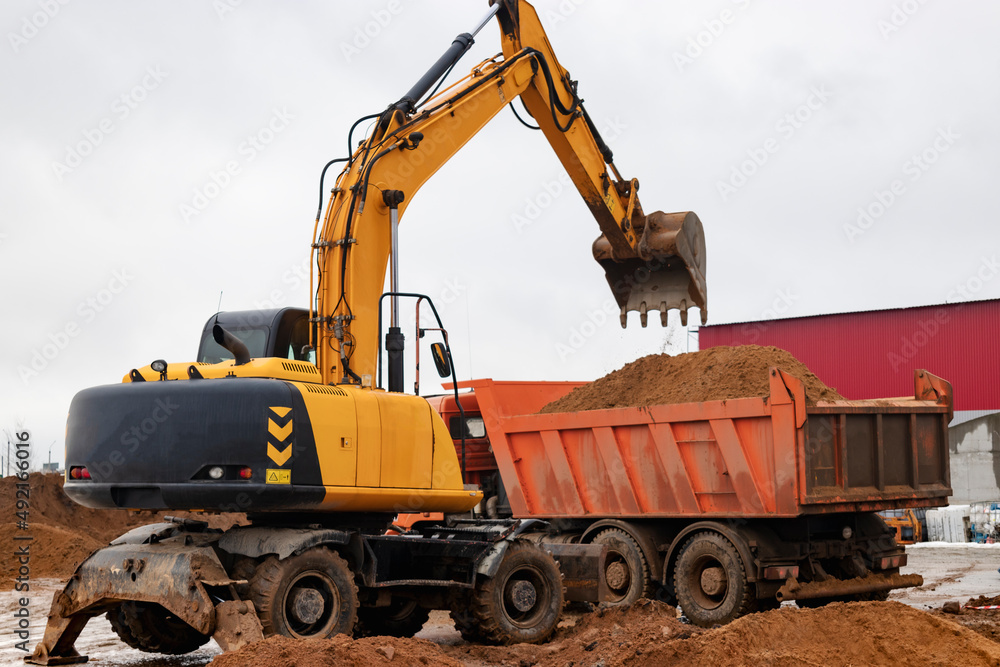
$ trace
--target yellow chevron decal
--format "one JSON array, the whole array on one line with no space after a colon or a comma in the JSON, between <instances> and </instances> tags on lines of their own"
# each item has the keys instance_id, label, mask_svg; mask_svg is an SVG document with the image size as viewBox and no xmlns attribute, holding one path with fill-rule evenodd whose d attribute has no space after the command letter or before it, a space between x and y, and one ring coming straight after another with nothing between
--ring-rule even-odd
<instances>
[{"instance_id":1,"label":"yellow chevron decal","mask_svg":"<svg viewBox=\"0 0 1000 667\"><path fill-rule=\"evenodd\" d=\"M292 455L292 444L290 444L282 451L277 450L272 444L268 443L267 448L267 454L270 459L274 461L276 465L281 466L285 464Z\"/></svg>"},{"instance_id":2,"label":"yellow chevron decal","mask_svg":"<svg viewBox=\"0 0 1000 667\"><path fill-rule=\"evenodd\" d=\"M291 434L292 432L293 421L291 420L283 427L279 426L272 420L268 418L268 432L280 443L284 442Z\"/></svg>"},{"instance_id":3,"label":"yellow chevron decal","mask_svg":"<svg viewBox=\"0 0 1000 667\"><path fill-rule=\"evenodd\" d=\"M280 418L284 418L292 408L288 407L277 407L271 406L273 407L268 408L273 412Z\"/></svg>"}]
</instances>

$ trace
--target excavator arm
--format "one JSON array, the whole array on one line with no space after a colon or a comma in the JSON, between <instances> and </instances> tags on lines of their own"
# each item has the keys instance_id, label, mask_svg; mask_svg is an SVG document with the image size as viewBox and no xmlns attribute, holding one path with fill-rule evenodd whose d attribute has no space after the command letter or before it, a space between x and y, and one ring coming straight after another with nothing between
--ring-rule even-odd
<instances>
[{"instance_id":1,"label":"excavator arm","mask_svg":"<svg viewBox=\"0 0 1000 667\"><path fill-rule=\"evenodd\" d=\"M612 155L587 113L572 81L557 60L534 9L526 2L506 0L492 4L488 15L474 32L459 35L448 50L406 95L382 112L362 119L376 120L372 132L347 159L331 193L322 226L317 215L317 235L314 239L316 294L312 318L316 326L317 360L325 382L371 384L379 354L379 309L388 261L396 262L396 225L420 186L511 101L519 95L558 156L597 221L603 235L594 242L594 257L604 268L625 324L628 310L638 310L643 327L649 310L658 310L665 325L668 309L678 309L685 324L687 307L699 306L703 322L707 313L704 234L695 213L644 214L637 195L638 180L623 179L614 165ZM474 36L495 14L501 26L503 53L476 66L468 76L438 94L422 100L471 45ZM396 271L392 271L392 291L397 292ZM392 326L397 325L394 305Z\"/></svg>"}]
</instances>

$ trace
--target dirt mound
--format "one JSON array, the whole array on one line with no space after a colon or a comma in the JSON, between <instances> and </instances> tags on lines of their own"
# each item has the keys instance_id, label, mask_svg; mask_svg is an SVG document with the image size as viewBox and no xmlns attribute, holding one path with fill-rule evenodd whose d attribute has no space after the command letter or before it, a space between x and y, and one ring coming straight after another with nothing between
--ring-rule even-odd
<instances>
[{"instance_id":1,"label":"dirt mound","mask_svg":"<svg viewBox=\"0 0 1000 667\"><path fill-rule=\"evenodd\" d=\"M843 400L842 396L834 389L827 386L801 362L786 351L778 348L749 345L737 347L722 346L675 356L662 354L643 357L604 377L577 388L562 398L545 406L540 413L565 412L707 401L766 396L770 394L768 369L773 365L804 382L807 402L811 406L818 401Z\"/></svg>"},{"instance_id":2,"label":"dirt mound","mask_svg":"<svg viewBox=\"0 0 1000 667\"><path fill-rule=\"evenodd\" d=\"M1000 610L977 610L965 609L959 614L947 614L939 609L931 612L935 615L960 625L984 637L989 640L1000 644Z\"/></svg>"},{"instance_id":3,"label":"dirt mound","mask_svg":"<svg viewBox=\"0 0 1000 667\"><path fill-rule=\"evenodd\" d=\"M14 553L15 548L30 544L32 578L67 578L89 554L132 528L162 520L164 515L185 516L206 520L214 527L224 528L246 520L242 514L207 514L182 512L132 512L125 510L97 510L84 507L72 501L63 491L63 476L56 474L31 473L28 479L29 489L28 528L23 530L17 526L15 514L17 500L24 497L17 495L18 478L11 476L0 479L0 509L4 520L10 522L0 524L0 548L5 553ZM0 559L0 590L13 588L17 563L14 558ZM14 538L32 536L31 542Z\"/></svg>"},{"instance_id":4,"label":"dirt mound","mask_svg":"<svg viewBox=\"0 0 1000 667\"><path fill-rule=\"evenodd\" d=\"M231 653L226 653L217 657L209 664L213 667L327 667L331 665L358 667L368 667L390 663L394 665L425 665L451 667L462 667L463 663L447 656L438 645L426 640L411 638L372 637L354 640L344 635L338 635L332 639L320 640L298 640L280 636L274 636Z\"/></svg>"},{"instance_id":5,"label":"dirt mound","mask_svg":"<svg viewBox=\"0 0 1000 667\"><path fill-rule=\"evenodd\" d=\"M464 644L446 649L447 653L470 665L533 665L559 667L570 665L585 665L662 664L647 658L652 648L670 640L681 641L705 631L678 621L675 607L649 600L642 600L629 607L600 610L579 616L573 625L559 628L551 641L542 645L519 644L507 647L499 647Z\"/></svg>"},{"instance_id":6,"label":"dirt mound","mask_svg":"<svg viewBox=\"0 0 1000 667\"><path fill-rule=\"evenodd\" d=\"M788 665L1000 665L1000 646L952 621L894 602L868 602L864 603L836 603L818 609L804 610L785 608L766 613L746 616L722 628L708 631L684 641L672 641L650 648L647 657L649 664Z\"/></svg>"},{"instance_id":7,"label":"dirt mound","mask_svg":"<svg viewBox=\"0 0 1000 667\"><path fill-rule=\"evenodd\" d=\"M1000 665L1000 646L952 621L894 602L835 604L809 611L788 607L761 614L752 614L718 629L704 630L678 622L670 606L646 600L626 610L611 610L580 617L574 627L560 630L554 642L541 646L486 647L463 645L445 650L469 664L537 665L541 667L602 664L611 667L626 665L868 665Z\"/></svg>"},{"instance_id":8,"label":"dirt mound","mask_svg":"<svg viewBox=\"0 0 1000 667\"><path fill-rule=\"evenodd\" d=\"M965 606L970 607L979 607L1000 605L1000 595L989 597L982 595L980 597L969 599Z\"/></svg>"}]
</instances>

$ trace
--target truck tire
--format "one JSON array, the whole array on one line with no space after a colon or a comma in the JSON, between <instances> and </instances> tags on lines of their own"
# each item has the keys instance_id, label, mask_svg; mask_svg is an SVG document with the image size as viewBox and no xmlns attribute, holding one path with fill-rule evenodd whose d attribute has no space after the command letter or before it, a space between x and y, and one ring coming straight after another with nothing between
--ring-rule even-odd
<instances>
[{"instance_id":1,"label":"truck tire","mask_svg":"<svg viewBox=\"0 0 1000 667\"><path fill-rule=\"evenodd\" d=\"M355 637L381 636L402 637L411 637L422 629L429 618L429 611L419 605L415 599L395 597L389 605L384 607L363 607L358 610L358 623L355 630Z\"/></svg>"},{"instance_id":2,"label":"truck tire","mask_svg":"<svg viewBox=\"0 0 1000 667\"><path fill-rule=\"evenodd\" d=\"M755 609L755 597L746 575L745 567L737 549L722 535L712 532L702 532L694 535L685 543L676 561L674 573L674 586L680 607L693 624L703 627L725 624Z\"/></svg>"},{"instance_id":3,"label":"truck tire","mask_svg":"<svg viewBox=\"0 0 1000 667\"><path fill-rule=\"evenodd\" d=\"M469 600L468 613L451 612L457 628L466 640L499 645L543 642L553 633L559 620L564 600L562 577L556 561L536 544L518 539L509 546L494 577L480 579Z\"/></svg>"},{"instance_id":4,"label":"truck tire","mask_svg":"<svg viewBox=\"0 0 1000 667\"><path fill-rule=\"evenodd\" d=\"M618 528L610 528L601 532L593 539L593 543L607 545L608 549L604 567L605 575L611 599L607 601L611 606L622 606L631 604L644 597L652 597L653 585L649 563L638 542L627 532Z\"/></svg>"},{"instance_id":5,"label":"truck tire","mask_svg":"<svg viewBox=\"0 0 1000 667\"><path fill-rule=\"evenodd\" d=\"M131 647L145 652L178 655L192 652L209 641L211 635L204 635L157 604L128 601L107 612L106 616L116 634L125 643Z\"/></svg>"},{"instance_id":6,"label":"truck tire","mask_svg":"<svg viewBox=\"0 0 1000 667\"><path fill-rule=\"evenodd\" d=\"M354 577L347 564L338 554L324 547L316 547L281 561L273 556L265 560L256 570L250 582L250 597L257 611L265 637L278 634L294 638L328 638L340 633L351 636L357 619L358 597Z\"/></svg>"}]
</instances>

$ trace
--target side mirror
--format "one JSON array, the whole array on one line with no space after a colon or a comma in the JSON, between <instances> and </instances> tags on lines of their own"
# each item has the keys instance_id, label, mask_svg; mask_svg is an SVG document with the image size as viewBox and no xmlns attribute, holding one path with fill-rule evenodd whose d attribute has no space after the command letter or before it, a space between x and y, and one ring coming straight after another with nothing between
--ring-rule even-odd
<instances>
[{"instance_id":1,"label":"side mirror","mask_svg":"<svg viewBox=\"0 0 1000 667\"><path fill-rule=\"evenodd\" d=\"M446 378L450 376L451 372L451 367L446 349L443 343L438 342L431 344L431 353L438 373L441 378Z\"/></svg>"}]
</instances>

